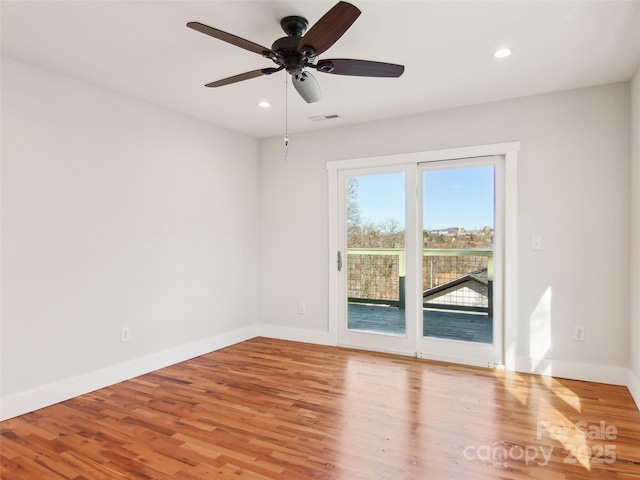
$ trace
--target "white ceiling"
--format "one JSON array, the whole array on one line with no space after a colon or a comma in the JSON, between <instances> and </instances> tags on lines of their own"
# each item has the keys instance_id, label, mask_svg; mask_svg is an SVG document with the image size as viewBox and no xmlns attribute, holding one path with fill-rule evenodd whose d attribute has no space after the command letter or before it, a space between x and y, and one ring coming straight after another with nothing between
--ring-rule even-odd
<instances>
[{"instance_id":1,"label":"white ceiling","mask_svg":"<svg viewBox=\"0 0 640 480\"><path fill-rule=\"evenodd\" d=\"M355 58L403 64L407 69L399 79L351 77L313 72L321 87L325 99L315 104L306 104L289 84L288 115L289 132L307 131L529 95L629 80L640 62L640 1L505 1L388 1L352 0L363 13L343 37L320 58ZM126 1L1 1L2 50L3 54L259 138L283 134L285 118L285 72L213 89L204 87L205 83L274 64L260 56L186 28L188 21L198 21L268 47L283 34L278 22L286 15L302 15L312 25L338 1ZM510 46L514 52L510 58L497 60L490 54L500 46ZM341 118L314 122L308 117L338 114ZM267 111L256 106L259 100L270 100L274 105Z\"/></svg>"}]
</instances>

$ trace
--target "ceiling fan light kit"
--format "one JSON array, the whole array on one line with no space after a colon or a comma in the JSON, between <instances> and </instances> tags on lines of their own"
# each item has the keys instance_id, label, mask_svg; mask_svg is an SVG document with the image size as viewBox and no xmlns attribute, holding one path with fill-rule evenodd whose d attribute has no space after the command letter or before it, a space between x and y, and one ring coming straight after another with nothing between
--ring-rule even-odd
<instances>
[{"instance_id":1,"label":"ceiling fan light kit","mask_svg":"<svg viewBox=\"0 0 640 480\"><path fill-rule=\"evenodd\" d=\"M292 82L296 90L307 103L315 103L323 98L318 82L308 69L314 69L322 73L339 75L398 78L404 73L404 66L390 63L351 59L333 59L319 60L319 56L332 46L350 27L361 13L359 9L350 3L340 1L333 7L307 31L308 21L300 16L287 16L281 20L280 25L287 36L276 40L270 49L245 39L198 22L188 22L188 27L205 34L260 55L273 61L278 66L250 71L206 84L206 86L215 88L285 70L292 78Z\"/></svg>"}]
</instances>

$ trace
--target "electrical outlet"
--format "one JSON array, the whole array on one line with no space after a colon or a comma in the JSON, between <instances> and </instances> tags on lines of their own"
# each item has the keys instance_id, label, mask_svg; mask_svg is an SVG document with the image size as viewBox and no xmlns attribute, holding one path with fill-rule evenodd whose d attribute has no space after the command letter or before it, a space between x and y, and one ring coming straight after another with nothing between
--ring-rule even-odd
<instances>
[{"instance_id":1,"label":"electrical outlet","mask_svg":"<svg viewBox=\"0 0 640 480\"><path fill-rule=\"evenodd\" d=\"M121 330L121 343L125 343L130 341L130 327L122 327Z\"/></svg>"},{"instance_id":2,"label":"electrical outlet","mask_svg":"<svg viewBox=\"0 0 640 480\"><path fill-rule=\"evenodd\" d=\"M574 341L581 341L581 342L585 341L585 328L584 326L574 325L574 338L573 336Z\"/></svg>"},{"instance_id":3,"label":"electrical outlet","mask_svg":"<svg viewBox=\"0 0 640 480\"><path fill-rule=\"evenodd\" d=\"M298 313L301 314L306 314L306 306L304 302L300 302L298 305Z\"/></svg>"}]
</instances>

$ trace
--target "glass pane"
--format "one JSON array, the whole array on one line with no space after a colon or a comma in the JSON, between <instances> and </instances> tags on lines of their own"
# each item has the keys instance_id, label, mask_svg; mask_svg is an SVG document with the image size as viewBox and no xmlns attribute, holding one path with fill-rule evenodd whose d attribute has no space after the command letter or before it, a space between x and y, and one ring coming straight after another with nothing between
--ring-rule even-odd
<instances>
[{"instance_id":1,"label":"glass pane","mask_svg":"<svg viewBox=\"0 0 640 480\"><path fill-rule=\"evenodd\" d=\"M494 166L426 171L423 175L423 336L483 343L493 343L493 245L494 223Z\"/></svg>"},{"instance_id":2,"label":"glass pane","mask_svg":"<svg viewBox=\"0 0 640 480\"><path fill-rule=\"evenodd\" d=\"M346 181L347 203L347 294L348 300L347 329L386 334L404 335L406 331L405 307L404 302L405 250L405 173L390 174L348 177Z\"/></svg>"}]
</instances>

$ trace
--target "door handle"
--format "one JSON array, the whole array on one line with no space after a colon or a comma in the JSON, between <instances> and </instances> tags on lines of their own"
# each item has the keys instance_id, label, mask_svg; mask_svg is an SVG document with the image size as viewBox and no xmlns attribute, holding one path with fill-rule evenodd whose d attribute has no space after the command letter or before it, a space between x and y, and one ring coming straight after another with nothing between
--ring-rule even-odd
<instances>
[{"instance_id":1,"label":"door handle","mask_svg":"<svg viewBox=\"0 0 640 480\"><path fill-rule=\"evenodd\" d=\"M337 256L337 268L339 272L340 270L341 272L343 263L341 251L338 251Z\"/></svg>"}]
</instances>

